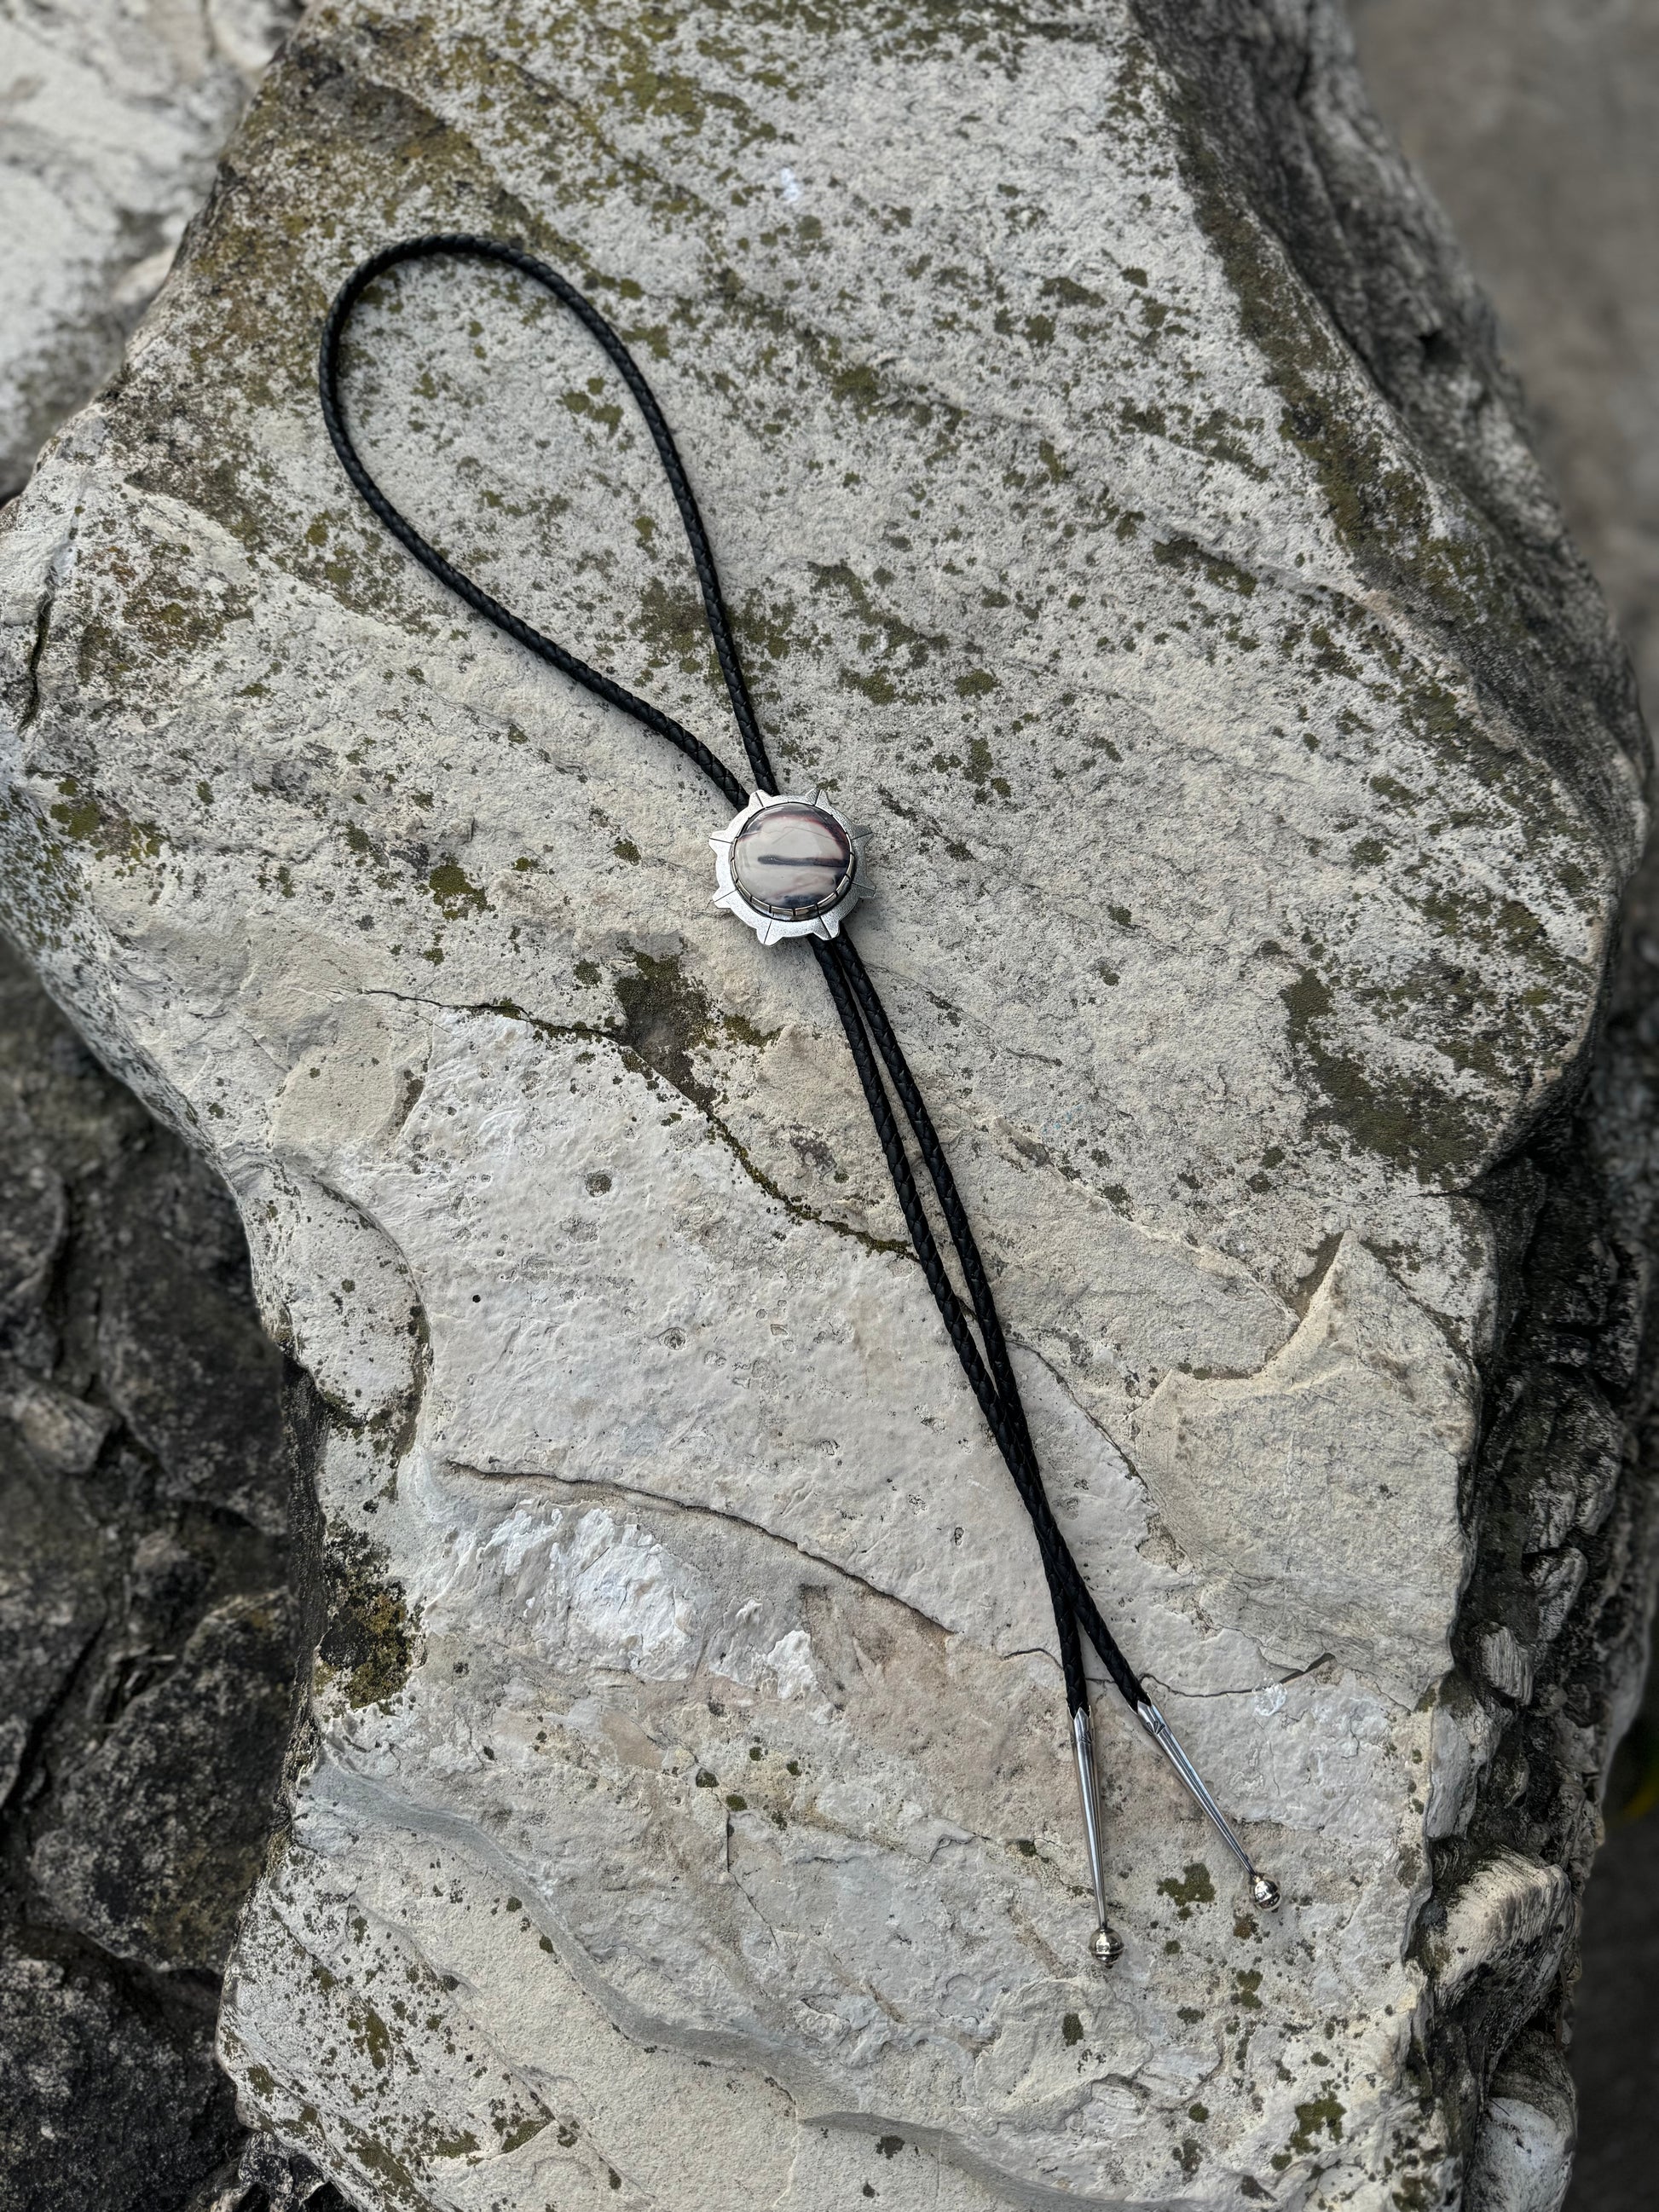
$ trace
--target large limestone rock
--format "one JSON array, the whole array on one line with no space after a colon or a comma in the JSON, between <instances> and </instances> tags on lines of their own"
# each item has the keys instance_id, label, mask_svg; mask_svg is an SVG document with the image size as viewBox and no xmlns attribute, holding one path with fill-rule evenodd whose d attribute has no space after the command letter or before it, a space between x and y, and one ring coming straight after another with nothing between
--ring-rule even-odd
<instances>
[{"instance_id":1,"label":"large limestone rock","mask_svg":"<svg viewBox=\"0 0 1659 2212\"><path fill-rule=\"evenodd\" d=\"M1640 841L1643 748L1623 663L1521 440L1478 300L1367 116L1324 11L529 11L504 21L450 7L315 12L244 125L216 199L112 393L59 439L6 534L5 909L104 1053L215 1158L240 1197L267 1321L309 1375L318 1654L292 1820L244 1922L221 2035L248 2112L368 2205L773 2206L1444 2202L1495 2125L1560 2168L1559 2081L1522 2031L1552 2013L1607 1729L1638 1646L1650 1547L1620 1453L1639 1402L1644 1205L1627 1024L1589 1091L1618 894ZM520 235L579 276L640 347L693 463L780 757L880 823L881 894L860 925L983 1225L1060 1510L1131 1652L1286 1893L1264 1923L1125 1715L1101 1708L1122 1966L1094 1977L1060 1703L1030 1542L904 1249L873 1138L809 963L759 953L707 905L710 795L642 735L474 626L352 506L314 414L314 336L332 286L389 234L446 225ZM619 397L547 304L475 272L423 270L363 317L352 404L388 486L499 593L706 731L726 730L665 491Z\"/></svg>"}]
</instances>

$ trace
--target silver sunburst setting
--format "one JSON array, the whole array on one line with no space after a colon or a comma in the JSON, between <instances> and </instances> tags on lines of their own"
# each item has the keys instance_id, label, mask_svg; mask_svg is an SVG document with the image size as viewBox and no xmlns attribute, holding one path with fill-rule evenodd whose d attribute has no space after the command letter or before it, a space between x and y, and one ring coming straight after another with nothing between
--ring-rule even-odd
<instances>
[{"instance_id":1,"label":"silver sunburst setting","mask_svg":"<svg viewBox=\"0 0 1659 2212\"><path fill-rule=\"evenodd\" d=\"M717 891L713 903L752 927L762 945L806 935L832 939L866 888L865 843L869 831L848 823L815 792L812 796L756 793L723 831L709 839L716 858Z\"/></svg>"}]
</instances>

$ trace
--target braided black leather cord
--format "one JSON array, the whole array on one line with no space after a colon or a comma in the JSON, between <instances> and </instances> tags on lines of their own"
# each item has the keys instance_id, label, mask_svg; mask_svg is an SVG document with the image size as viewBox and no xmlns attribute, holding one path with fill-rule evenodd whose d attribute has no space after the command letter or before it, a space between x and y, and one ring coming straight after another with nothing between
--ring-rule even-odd
<instances>
[{"instance_id":1,"label":"braided black leather cord","mask_svg":"<svg viewBox=\"0 0 1659 2212\"><path fill-rule=\"evenodd\" d=\"M1055 1614L1068 1707L1073 1714L1088 1705L1080 1638L1086 1633L1112 1680L1133 1709L1146 1694L1096 1606L1052 1511L989 1280L946 1157L872 978L844 929L835 940L810 939L847 1039L912 1243L958 1359L1031 1521ZM598 308L556 270L512 245L466 234L439 234L398 243L369 258L351 274L331 304L319 344L319 390L325 427L348 478L374 514L420 563L484 618L553 667L666 740L704 773L735 809L750 794L722 760L682 724L545 636L458 569L404 518L369 475L346 428L339 395L340 358L346 326L362 296L378 278L401 264L450 256L495 262L529 277L550 291L587 330L623 380L650 432L685 530L715 651L757 789L770 796L777 788L737 651L707 533L675 442L648 385L623 343ZM971 1322L938 1243L883 1077L884 1069L926 1170L973 1310Z\"/></svg>"},{"instance_id":2,"label":"braided black leather cord","mask_svg":"<svg viewBox=\"0 0 1659 2212\"><path fill-rule=\"evenodd\" d=\"M913 1244L957 1357L1033 1522L1056 1620L1069 1711L1075 1711L1088 1700L1078 1625L1062 1560L1072 1563L1043 1492L1017 1391L1012 1401L999 1389L975 1342L924 1208L841 956L841 941L811 940L846 1036Z\"/></svg>"},{"instance_id":3,"label":"braided black leather cord","mask_svg":"<svg viewBox=\"0 0 1659 2212\"><path fill-rule=\"evenodd\" d=\"M673 718L574 656L508 610L456 568L416 532L374 483L344 426L338 395L339 357L346 325L362 295L379 277L400 264L449 256L491 260L527 276L552 293L594 337L629 388L653 438L686 532L716 653L757 789L769 794L776 791L773 771L738 659L708 537L674 441L649 386L619 336L588 300L551 267L508 244L465 234L439 234L394 244L363 262L349 276L331 307L319 350L319 398L325 426L348 477L373 513L417 560L475 611L544 661L670 742L713 781L734 807L742 807L750 793L718 757Z\"/></svg>"},{"instance_id":4,"label":"braided black leather cord","mask_svg":"<svg viewBox=\"0 0 1659 2212\"><path fill-rule=\"evenodd\" d=\"M1049 1584L1062 1593L1066 1605L1055 1604L1071 1710L1077 1711L1086 1692L1072 1697L1072 1668L1066 1647L1068 1612L1073 1644L1079 1627L1094 1645L1110 1678L1133 1708L1147 1694L1104 1622L1053 1515L993 1293L946 1156L872 978L844 928L829 948L814 939L815 949L837 956L860 1014L879 1052L927 1167L972 1302L1003 1426L992 1417L981 1382L958 1342L957 1349L1034 1525L1046 1566L1054 1554ZM1077 1680L1082 1682L1080 1651L1076 1655ZM927 1261L913 1226L919 1256ZM896 1188L899 1179L888 1154Z\"/></svg>"}]
</instances>

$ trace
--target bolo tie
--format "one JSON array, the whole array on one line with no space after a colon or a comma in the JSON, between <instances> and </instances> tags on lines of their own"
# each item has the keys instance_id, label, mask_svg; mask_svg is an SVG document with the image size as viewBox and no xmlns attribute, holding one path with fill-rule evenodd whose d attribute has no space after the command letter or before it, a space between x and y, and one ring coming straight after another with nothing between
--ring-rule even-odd
<instances>
[{"instance_id":1,"label":"bolo tie","mask_svg":"<svg viewBox=\"0 0 1659 2212\"><path fill-rule=\"evenodd\" d=\"M1030 1522L1054 1615L1097 1923L1087 1950L1101 1966L1111 1966L1124 1948L1109 1919L1097 1768L1082 1639L1087 1637L1107 1674L1239 1863L1255 1906L1271 1911L1280 1901L1277 1884L1259 1871L1116 1642L1087 1587L1049 1504L1003 1326L958 1188L913 1073L846 921L867 885L866 835L815 793L781 793L742 669L707 533L677 447L654 396L628 348L597 307L556 270L507 242L450 233L394 243L363 262L342 286L329 311L319 348L319 396L324 424L347 477L367 506L407 550L468 606L526 650L679 750L737 811L714 837L715 905L750 927L763 946L805 939L816 959L853 1059L913 1247L957 1358ZM712 641L748 765L752 789L682 723L571 653L501 605L423 538L373 481L345 426L339 396L340 356L348 324L362 296L378 278L404 264L456 258L497 264L539 284L587 331L626 386L654 443L686 533ZM924 1172L958 1271L954 1280L922 1196L912 1151Z\"/></svg>"}]
</instances>

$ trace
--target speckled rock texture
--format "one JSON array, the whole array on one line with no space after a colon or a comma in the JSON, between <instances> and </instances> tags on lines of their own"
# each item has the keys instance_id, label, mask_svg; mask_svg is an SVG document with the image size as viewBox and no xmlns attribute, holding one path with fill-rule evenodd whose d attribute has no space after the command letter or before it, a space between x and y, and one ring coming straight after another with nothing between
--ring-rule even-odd
<instances>
[{"instance_id":1,"label":"speckled rock texture","mask_svg":"<svg viewBox=\"0 0 1659 2212\"><path fill-rule=\"evenodd\" d=\"M287 1831L241 1924L220 2033L247 2116L365 2205L471 2208L1339 2204L1417 2210L1565 2152L1548 2040L1607 1734L1639 1650L1651 1547L1633 1457L1644 1407L1646 1182L1638 1013L1606 1022L1617 902L1641 842L1645 749L1626 664L1527 449L1474 289L1364 106L1337 19L1309 8L480 9L314 9L275 69L118 384L57 440L3 539L5 911L104 1054L213 1157L240 1199L265 1319L308 1378L296 1407L318 1504L304 1577L317 1656ZM1094 1975L1062 1706L1030 1541L904 1248L869 1123L808 960L758 949L708 905L717 800L641 732L473 624L352 505L315 416L314 337L332 287L388 235L444 226L515 235L576 275L642 354L693 466L779 758L878 829L878 895L858 923L981 1224L1060 1512L1130 1651L1286 1895L1263 1922L1125 1714L1099 1709L1121 1967ZM684 556L645 441L582 340L520 285L431 268L386 286L357 328L349 404L386 486L497 593L730 748Z\"/></svg>"},{"instance_id":2,"label":"speckled rock texture","mask_svg":"<svg viewBox=\"0 0 1659 2212\"><path fill-rule=\"evenodd\" d=\"M0 2203L35 2212L152 2212L182 2205L240 2149L233 2094L212 2060L217 1991L236 1917L266 1846L291 1715L295 1627L286 1580L287 1466L279 1406L279 1357L258 1327L235 1210L206 1166L98 1067L8 950L0 956L0 1521L6 1534L0 1560Z\"/></svg>"},{"instance_id":3,"label":"speckled rock texture","mask_svg":"<svg viewBox=\"0 0 1659 2212\"><path fill-rule=\"evenodd\" d=\"M298 13L298 0L6 0L0 7L0 216L6 240L0 277L0 500L21 486L41 441L118 365L123 342L164 279L185 226L206 197L223 142L260 70Z\"/></svg>"}]
</instances>

